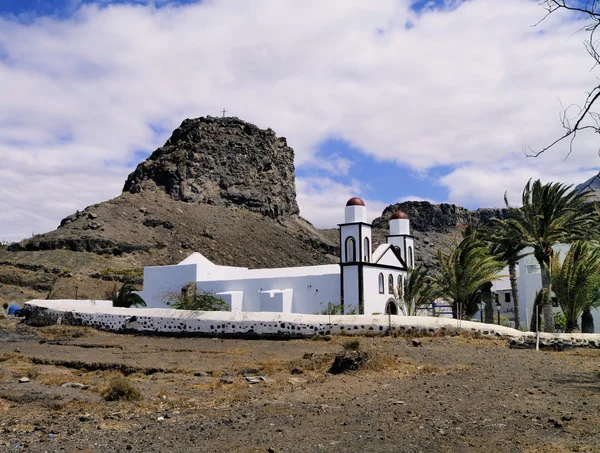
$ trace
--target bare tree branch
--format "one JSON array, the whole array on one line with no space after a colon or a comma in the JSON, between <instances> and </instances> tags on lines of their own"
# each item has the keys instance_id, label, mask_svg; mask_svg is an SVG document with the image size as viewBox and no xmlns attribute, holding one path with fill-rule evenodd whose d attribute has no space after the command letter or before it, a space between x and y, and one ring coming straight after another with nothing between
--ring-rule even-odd
<instances>
[{"instance_id":1,"label":"bare tree branch","mask_svg":"<svg viewBox=\"0 0 600 453\"><path fill-rule=\"evenodd\" d=\"M592 110L600 97L600 83L588 94L583 106L572 104L565 108L561 103L560 121L565 131L563 135L541 149L536 151L527 145L523 152L529 157L537 157L566 140L570 141L565 160L573 153L573 146L578 132L585 130L591 130L596 133L600 134L600 114ZM579 0L544 0L539 4L545 9L546 13L543 18L533 26L538 25L550 16L560 10L564 10L574 13L585 14L589 19L591 23L580 29L589 32L589 36L583 44L594 61L593 67L600 64L600 39L596 39L596 33L600 26L600 0L589 0L584 3ZM573 118L569 117L569 111L575 108L579 110Z\"/></svg>"}]
</instances>

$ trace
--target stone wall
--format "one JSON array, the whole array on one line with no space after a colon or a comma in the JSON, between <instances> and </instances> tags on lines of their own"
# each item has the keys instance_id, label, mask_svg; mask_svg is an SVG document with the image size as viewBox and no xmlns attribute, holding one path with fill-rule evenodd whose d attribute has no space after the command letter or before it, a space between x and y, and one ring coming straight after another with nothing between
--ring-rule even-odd
<instances>
[{"instance_id":1,"label":"stone wall","mask_svg":"<svg viewBox=\"0 0 600 453\"><path fill-rule=\"evenodd\" d=\"M380 315L340 316L288 314L259 312L198 312L168 309L118 308L99 306L88 301L48 300L34 300L25 304L26 323L36 326L63 324L94 327L105 331L196 336L205 336L294 338L336 334L351 335L381 335L411 329L423 330L433 333L442 329L450 333L461 331L476 332L489 337L506 338L514 348L535 348L536 336L531 332L523 332L503 326L466 321L459 322L450 318L394 316ZM600 334L542 334L540 336L540 348L561 349L572 347L585 347L600 348Z\"/></svg>"}]
</instances>

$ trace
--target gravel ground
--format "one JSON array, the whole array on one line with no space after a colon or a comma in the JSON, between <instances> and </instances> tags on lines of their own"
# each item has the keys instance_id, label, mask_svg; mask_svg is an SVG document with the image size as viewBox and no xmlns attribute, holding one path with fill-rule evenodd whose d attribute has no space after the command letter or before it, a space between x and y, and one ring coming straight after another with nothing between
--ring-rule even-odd
<instances>
[{"instance_id":1,"label":"gravel ground","mask_svg":"<svg viewBox=\"0 0 600 453\"><path fill-rule=\"evenodd\" d=\"M281 341L127 336L61 326L36 329L4 322L0 343L0 450L39 452L389 452L600 452L600 351L587 349L558 352L509 349L505 341L474 338L469 335L418 338L422 345L415 347L411 337L359 338L355 345L346 337L333 337L326 341L299 340ZM366 351L371 359L360 371L334 375L327 373L336 355L344 352L344 346ZM101 394L116 376L130 384L141 393L141 401L105 401ZM264 376L252 384L243 376ZM28 377L29 382L19 383L21 377Z\"/></svg>"}]
</instances>

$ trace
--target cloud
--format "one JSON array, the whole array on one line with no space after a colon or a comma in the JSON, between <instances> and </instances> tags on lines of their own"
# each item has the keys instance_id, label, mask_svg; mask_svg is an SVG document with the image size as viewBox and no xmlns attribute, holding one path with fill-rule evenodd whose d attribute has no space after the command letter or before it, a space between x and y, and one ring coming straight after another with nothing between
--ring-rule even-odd
<instances>
[{"instance_id":1,"label":"cloud","mask_svg":"<svg viewBox=\"0 0 600 453\"><path fill-rule=\"evenodd\" d=\"M586 89L597 84L579 34L569 38L583 24L570 16L554 15L537 27L530 27L544 15L536 1L506 0L493 9L487 1L447 2L413 11L409 0L382 0L370 3L359 0L306 1L260 0L249 2L222 0L192 4L173 3L100 4L72 2L73 14L65 18L30 16L25 24L14 18L0 18L0 149L3 172L11 177L0 181L3 210L12 212L0 226L0 237L16 238L50 229L73 210L117 195L137 153L152 150L164 142L165 136L154 130L173 130L184 118L218 114L222 110L285 136L296 152L296 166L321 168L331 175L352 175L352 163L343 156L318 164L316 144L335 136L379 160L408 166L418 173L442 164L453 169L439 180L449 191L449 200L462 204L497 204L505 190L517 187L532 175L566 178L578 183L590 177L590 162L597 168L595 137L582 137L574 154L563 164L564 147L535 162L522 156L522 147L527 144L537 149L560 135L558 98L566 105L583 100ZM331 226L334 218L324 208L336 189L346 194L353 183L338 185L298 180L302 214L318 225ZM396 199L399 194L389 193L375 199Z\"/></svg>"},{"instance_id":2,"label":"cloud","mask_svg":"<svg viewBox=\"0 0 600 453\"><path fill-rule=\"evenodd\" d=\"M330 228L344 222L344 209L347 201L354 196L361 196L366 203L368 222L379 216L387 204L367 198L362 192L368 191L368 187L363 187L357 180L348 185L340 183L328 178L308 177L300 177L296 179L297 198L300 208L300 215L310 220L317 228Z\"/></svg>"}]
</instances>

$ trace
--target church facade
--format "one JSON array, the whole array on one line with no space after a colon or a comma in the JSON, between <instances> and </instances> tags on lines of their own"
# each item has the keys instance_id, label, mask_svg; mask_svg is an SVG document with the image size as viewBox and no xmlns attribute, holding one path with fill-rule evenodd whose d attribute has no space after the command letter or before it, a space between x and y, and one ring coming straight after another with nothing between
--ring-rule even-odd
<instances>
[{"instance_id":1,"label":"church facade","mask_svg":"<svg viewBox=\"0 0 600 453\"><path fill-rule=\"evenodd\" d=\"M232 312L274 312L312 314L324 312L330 305L339 305L343 313L349 314L398 313L397 288L406 277L407 269L414 267L414 239L410 232L409 218L401 211L395 213L390 220L387 242L373 250L371 224L367 222L367 213L365 205L361 199L354 197L347 202L345 209L345 222L339 225L340 243L340 264L262 269L253 269L216 265L197 252L192 254L176 265L148 267L144 268L144 280L143 289L140 293L150 308L167 307L166 301L171 294L180 292L184 286L194 282L197 291L212 293L226 302Z\"/></svg>"}]
</instances>

